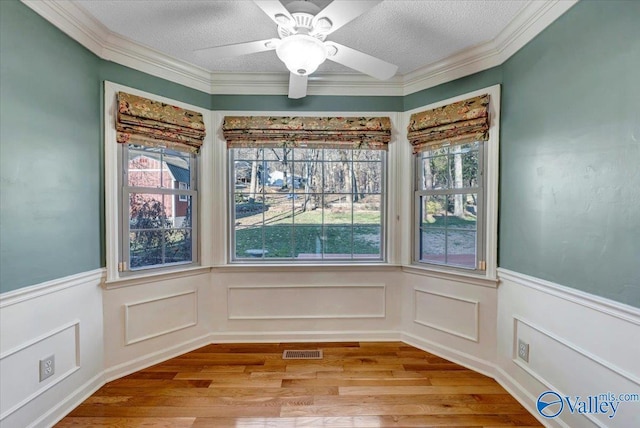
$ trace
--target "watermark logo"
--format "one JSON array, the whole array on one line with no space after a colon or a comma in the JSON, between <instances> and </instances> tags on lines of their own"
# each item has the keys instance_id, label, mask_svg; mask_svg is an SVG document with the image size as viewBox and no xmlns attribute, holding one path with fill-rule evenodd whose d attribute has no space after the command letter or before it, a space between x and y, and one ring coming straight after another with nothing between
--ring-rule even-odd
<instances>
[{"instance_id":1,"label":"watermark logo","mask_svg":"<svg viewBox=\"0 0 640 428\"><path fill-rule=\"evenodd\" d=\"M554 391L546 391L539 395L536 405L538 411L544 418L553 418L557 417L566 409L572 414L598 414L605 415L611 418L615 417L621 403L626 402L640 402L640 394L634 393L629 393L615 394L610 392L582 397L583 396L563 396Z\"/></svg>"},{"instance_id":2,"label":"watermark logo","mask_svg":"<svg viewBox=\"0 0 640 428\"><path fill-rule=\"evenodd\" d=\"M562 397L554 391L546 391L539 396L537 402L537 409L539 413L543 416L547 418L555 418L561 413L564 408L564 403Z\"/></svg>"}]
</instances>

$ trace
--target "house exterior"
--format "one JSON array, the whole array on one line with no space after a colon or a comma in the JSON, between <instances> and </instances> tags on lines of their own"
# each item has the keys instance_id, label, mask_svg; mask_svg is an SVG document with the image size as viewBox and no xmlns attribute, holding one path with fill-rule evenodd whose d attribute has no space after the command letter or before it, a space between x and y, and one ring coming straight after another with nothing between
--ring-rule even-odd
<instances>
[{"instance_id":1,"label":"house exterior","mask_svg":"<svg viewBox=\"0 0 640 428\"><path fill-rule=\"evenodd\" d=\"M128 177L129 185L133 187L162 188L187 189L190 182L189 171L177 165L172 164L166 161L161 161L149 156L141 155L128 160ZM178 227L182 224L186 217L189 206L187 195L175 195L169 198L165 198L163 204L166 217L171 221L173 227Z\"/></svg>"}]
</instances>

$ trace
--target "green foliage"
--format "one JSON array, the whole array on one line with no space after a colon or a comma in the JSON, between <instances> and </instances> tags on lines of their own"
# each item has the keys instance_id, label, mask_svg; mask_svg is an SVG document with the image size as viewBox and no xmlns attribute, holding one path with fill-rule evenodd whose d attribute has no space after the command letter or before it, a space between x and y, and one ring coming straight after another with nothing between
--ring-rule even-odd
<instances>
[{"instance_id":1,"label":"green foliage","mask_svg":"<svg viewBox=\"0 0 640 428\"><path fill-rule=\"evenodd\" d=\"M135 269L141 267L188 261L192 260L191 228L189 224L190 212L186 216L181 228L172 228L171 220L166 216L163 204L156 199L133 193L130 197L130 237L129 241L130 255L130 267Z\"/></svg>"},{"instance_id":2,"label":"green foliage","mask_svg":"<svg viewBox=\"0 0 640 428\"><path fill-rule=\"evenodd\" d=\"M240 258L247 257L247 250L263 249L267 251L265 258L286 258L325 253L325 257L329 257L333 254L341 255L362 254L369 254L376 255L380 254L380 226L359 224L351 226L323 226L308 224L302 224L295 227L281 225L244 228L236 230L236 256Z\"/></svg>"}]
</instances>

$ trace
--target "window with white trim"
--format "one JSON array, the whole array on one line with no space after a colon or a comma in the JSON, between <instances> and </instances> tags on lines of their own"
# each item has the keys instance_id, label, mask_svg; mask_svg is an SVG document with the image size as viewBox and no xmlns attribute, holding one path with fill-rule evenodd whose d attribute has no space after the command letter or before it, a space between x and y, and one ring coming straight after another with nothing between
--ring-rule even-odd
<instances>
[{"instance_id":1,"label":"window with white trim","mask_svg":"<svg viewBox=\"0 0 640 428\"><path fill-rule=\"evenodd\" d=\"M120 271L129 271L192 264L197 260L197 225L198 221L196 155L191 153L183 152L157 147L149 147L131 144L120 144L119 168L121 172L120 200L122 209L120 226L121 232Z\"/></svg>"},{"instance_id":2,"label":"window with white trim","mask_svg":"<svg viewBox=\"0 0 640 428\"><path fill-rule=\"evenodd\" d=\"M413 265L454 272L476 274L495 279L497 264L497 213L500 86L496 85L485 89L430 105L411 115L408 136L414 152L413 220Z\"/></svg>"},{"instance_id":3,"label":"window with white trim","mask_svg":"<svg viewBox=\"0 0 640 428\"><path fill-rule=\"evenodd\" d=\"M316 262L329 261L354 263L384 260L385 165L386 150L316 148L229 148L230 170L232 174L230 178L231 257L232 261Z\"/></svg>"},{"instance_id":4,"label":"window with white trim","mask_svg":"<svg viewBox=\"0 0 640 428\"><path fill-rule=\"evenodd\" d=\"M108 282L129 276L134 277L149 273L181 269L199 264L198 214L199 188L197 164L200 150L205 138L205 121L202 112L178 106L165 99L161 99L107 82L105 86L105 176Z\"/></svg>"},{"instance_id":5,"label":"window with white trim","mask_svg":"<svg viewBox=\"0 0 640 428\"><path fill-rule=\"evenodd\" d=\"M385 169L386 153L391 137L391 121L389 117L342 116L225 116L222 129L229 153L230 260L237 262L278 262L282 263L337 262L355 263L385 260L384 227L386 176Z\"/></svg>"},{"instance_id":6,"label":"window with white trim","mask_svg":"<svg viewBox=\"0 0 640 428\"><path fill-rule=\"evenodd\" d=\"M415 155L416 167L416 178L414 200L416 224L415 259L420 263L442 265L472 270L481 269L484 262L484 209L485 211L483 170L484 160L484 142L478 141L470 143L424 151Z\"/></svg>"}]
</instances>

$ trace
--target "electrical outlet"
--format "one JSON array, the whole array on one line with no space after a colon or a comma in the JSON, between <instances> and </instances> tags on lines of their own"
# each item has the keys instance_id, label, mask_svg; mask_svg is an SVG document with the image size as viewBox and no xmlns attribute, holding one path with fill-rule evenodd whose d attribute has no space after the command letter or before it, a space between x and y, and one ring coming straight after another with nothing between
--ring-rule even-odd
<instances>
[{"instance_id":1,"label":"electrical outlet","mask_svg":"<svg viewBox=\"0 0 640 428\"><path fill-rule=\"evenodd\" d=\"M520 339L518 339L518 356L527 363L529 360L529 344Z\"/></svg>"},{"instance_id":2,"label":"electrical outlet","mask_svg":"<svg viewBox=\"0 0 640 428\"><path fill-rule=\"evenodd\" d=\"M41 382L50 377L55 373L55 356L51 355L39 361L40 378L40 382Z\"/></svg>"}]
</instances>

